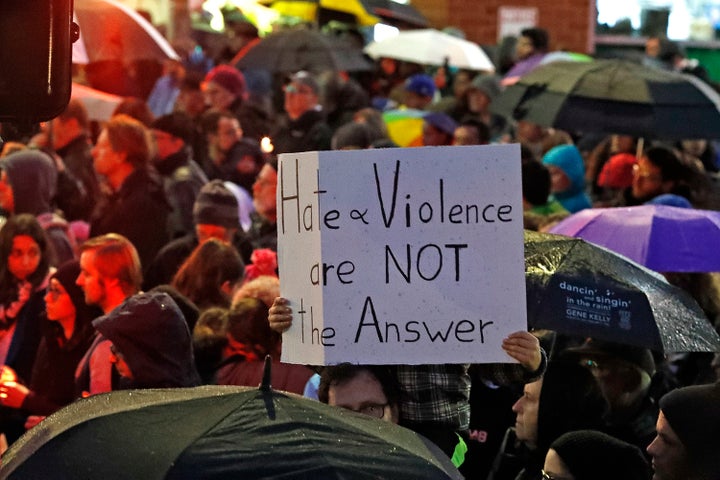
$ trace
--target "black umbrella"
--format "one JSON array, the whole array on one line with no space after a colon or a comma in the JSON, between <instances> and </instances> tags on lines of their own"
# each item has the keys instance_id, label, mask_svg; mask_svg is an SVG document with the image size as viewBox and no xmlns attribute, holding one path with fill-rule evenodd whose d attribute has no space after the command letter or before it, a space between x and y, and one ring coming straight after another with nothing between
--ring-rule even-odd
<instances>
[{"instance_id":1,"label":"black umbrella","mask_svg":"<svg viewBox=\"0 0 720 480\"><path fill-rule=\"evenodd\" d=\"M294 395L263 388L205 386L187 389L132 390L112 392L83 399L52 415L21 437L3 457L0 479L62 479L93 478L106 480L123 479L277 479L462 479L460 474L441 451L427 440L410 430L373 418Z\"/></svg>"},{"instance_id":2,"label":"black umbrella","mask_svg":"<svg viewBox=\"0 0 720 480\"><path fill-rule=\"evenodd\" d=\"M602 132L610 134L624 134L642 137L670 139L703 138L720 138L720 96L707 85L695 77L648 67L625 60L614 59L589 62L552 62L537 68L506 89L492 104L492 109L497 113L546 126L574 132Z\"/></svg>"},{"instance_id":3,"label":"black umbrella","mask_svg":"<svg viewBox=\"0 0 720 480\"><path fill-rule=\"evenodd\" d=\"M547 328L558 332L648 348L661 352L720 351L720 338L694 299L683 290L667 283L662 276L620 255L579 238L525 231L525 257L528 323L532 328Z\"/></svg>"},{"instance_id":4,"label":"black umbrella","mask_svg":"<svg viewBox=\"0 0 720 480\"><path fill-rule=\"evenodd\" d=\"M264 38L239 58L235 64L236 68L241 69L253 68L262 69L275 73L285 73L303 70L314 72L320 72L325 70L344 71L356 71L369 70L373 68L372 63L364 57L363 51L355 47L343 38L327 36L315 30L301 29L294 29L274 33Z\"/></svg>"}]
</instances>

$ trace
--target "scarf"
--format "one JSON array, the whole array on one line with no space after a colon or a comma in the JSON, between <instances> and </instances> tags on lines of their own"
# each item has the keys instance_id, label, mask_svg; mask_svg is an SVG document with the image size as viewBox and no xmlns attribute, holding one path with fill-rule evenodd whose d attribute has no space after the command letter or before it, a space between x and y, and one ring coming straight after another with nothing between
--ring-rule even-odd
<instances>
[{"instance_id":1,"label":"scarf","mask_svg":"<svg viewBox=\"0 0 720 480\"><path fill-rule=\"evenodd\" d=\"M56 271L52 267L37 289L33 289L33 285L27 280L20 281L18 284L18 295L16 300L7 305L0 305L0 335L3 334L13 326L19 313L34 292L45 289L48 285L50 276Z\"/></svg>"}]
</instances>

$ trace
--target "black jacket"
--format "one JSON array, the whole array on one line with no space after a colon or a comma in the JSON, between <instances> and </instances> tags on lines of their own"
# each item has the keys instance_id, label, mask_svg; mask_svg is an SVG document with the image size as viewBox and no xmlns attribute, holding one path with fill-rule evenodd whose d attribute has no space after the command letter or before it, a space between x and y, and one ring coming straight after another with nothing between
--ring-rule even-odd
<instances>
[{"instance_id":1,"label":"black jacket","mask_svg":"<svg viewBox=\"0 0 720 480\"><path fill-rule=\"evenodd\" d=\"M166 228L170 208L161 184L155 175L141 169L137 169L125 179L118 191L108 197L106 203L98 209L91 223L90 237L93 237L113 232L127 237L137 249L142 265L148 265L160 249L169 240Z\"/></svg>"},{"instance_id":2,"label":"black jacket","mask_svg":"<svg viewBox=\"0 0 720 480\"><path fill-rule=\"evenodd\" d=\"M155 161L155 165L161 176L166 197L171 207L171 212L168 218L167 230L170 238L178 238L193 231L194 227L193 216L193 207L199 191L208 181L207 177L198 164L192 160L190 148L185 148L163 159Z\"/></svg>"},{"instance_id":3,"label":"black jacket","mask_svg":"<svg viewBox=\"0 0 720 480\"><path fill-rule=\"evenodd\" d=\"M325 121L325 117L322 111L314 110L309 110L295 120L288 120L271 136L274 147L274 153L278 154L283 153L311 151L326 150L330 149L332 133L331 129Z\"/></svg>"}]
</instances>

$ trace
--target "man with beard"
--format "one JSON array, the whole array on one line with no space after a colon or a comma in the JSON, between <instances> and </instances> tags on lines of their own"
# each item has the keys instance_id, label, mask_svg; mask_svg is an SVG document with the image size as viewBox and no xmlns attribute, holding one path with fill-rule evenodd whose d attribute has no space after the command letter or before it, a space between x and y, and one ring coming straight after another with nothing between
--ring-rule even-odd
<instances>
[{"instance_id":1,"label":"man with beard","mask_svg":"<svg viewBox=\"0 0 720 480\"><path fill-rule=\"evenodd\" d=\"M207 158L203 167L209 179L218 179L231 182L250 192L254 181L264 163L263 155L259 145L255 140L243 136L243 130L238 120L233 114L217 110L210 110L201 117L201 127L208 145Z\"/></svg>"}]
</instances>

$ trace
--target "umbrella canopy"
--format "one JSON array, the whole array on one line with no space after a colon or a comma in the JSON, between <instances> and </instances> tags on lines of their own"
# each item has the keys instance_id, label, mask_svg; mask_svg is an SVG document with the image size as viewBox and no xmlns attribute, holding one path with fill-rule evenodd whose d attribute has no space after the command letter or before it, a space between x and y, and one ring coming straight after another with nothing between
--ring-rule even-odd
<instances>
[{"instance_id":1,"label":"umbrella canopy","mask_svg":"<svg viewBox=\"0 0 720 480\"><path fill-rule=\"evenodd\" d=\"M283 15L290 17L296 17L308 22L316 21L319 15L327 15L333 19L338 12L341 16L353 16L359 26L373 26L384 18L390 21L398 21L419 27L428 27L428 21L418 10L411 5L393 0L261 0L261 3L271 4L272 8L276 10Z\"/></svg>"},{"instance_id":2,"label":"umbrella canopy","mask_svg":"<svg viewBox=\"0 0 720 480\"><path fill-rule=\"evenodd\" d=\"M591 56L577 52L559 51L556 51L547 53L543 56L538 65L546 65L546 64L558 61L575 62L591 62L594 60Z\"/></svg>"},{"instance_id":3,"label":"umbrella canopy","mask_svg":"<svg viewBox=\"0 0 720 480\"><path fill-rule=\"evenodd\" d=\"M3 457L0 479L52 478L57 479L86 478L151 480L201 478L205 480L239 478L244 480L278 478L309 479L459 479L463 478L444 454L426 439L407 429L373 418L294 395L266 389L219 386L207 386L187 389L131 390L112 392L80 400L49 417L18 440Z\"/></svg>"},{"instance_id":4,"label":"umbrella canopy","mask_svg":"<svg viewBox=\"0 0 720 480\"><path fill-rule=\"evenodd\" d=\"M568 217L553 227L550 232L584 239L619 253L653 270L660 272L715 272L720 270L720 212L662 205L643 205L623 208L602 208L582 210Z\"/></svg>"},{"instance_id":5,"label":"umbrella canopy","mask_svg":"<svg viewBox=\"0 0 720 480\"><path fill-rule=\"evenodd\" d=\"M116 107L123 99L123 97L111 94L77 83L72 82L71 99L79 99L84 105L88 112L89 119L100 121L108 121Z\"/></svg>"},{"instance_id":6,"label":"umbrella canopy","mask_svg":"<svg viewBox=\"0 0 720 480\"><path fill-rule=\"evenodd\" d=\"M394 36L381 41L369 43L364 50L370 57L377 59L382 57L391 58L426 65L443 65L447 59L450 65L455 67L481 71L494 71L495 67L490 59L477 44L434 29L404 30Z\"/></svg>"},{"instance_id":7,"label":"umbrella canopy","mask_svg":"<svg viewBox=\"0 0 720 480\"><path fill-rule=\"evenodd\" d=\"M399 146L404 147L422 145L422 133L424 118L428 112L415 109L395 109L383 112L382 116L387 128L389 138Z\"/></svg>"},{"instance_id":8,"label":"umbrella canopy","mask_svg":"<svg viewBox=\"0 0 720 480\"><path fill-rule=\"evenodd\" d=\"M696 77L647 67L624 60L599 60L591 62L558 61L540 66L506 89L492 104L491 109L497 113L546 126L576 132L597 132L667 139L720 138L720 96Z\"/></svg>"},{"instance_id":9,"label":"umbrella canopy","mask_svg":"<svg viewBox=\"0 0 720 480\"><path fill-rule=\"evenodd\" d=\"M292 29L271 34L264 38L240 57L234 65L239 69L253 68L262 69L272 72L285 73L303 70L314 72L321 72L325 70L346 71L359 71L372 69L372 64L364 56L361 50L353 46L342 38L331 37L314 30L304 29Z\"/></svg>"},{"instance_id":10,"label":"umbrella canopy","mask_svg":"<svg viewBox=\"0 0 720 480\"><path fill-rule=\"evenodd\" d=\"M525 231L525 259L528 314L528 324L534 328L545 328L564 333L653 349L659 352L720 351L720 337L693 298L683 290L667 283L662 276L612 251L577 238Z\"/></svg>"},{"instance_id":11,"label":"umbrella canopy","mask_svg":"<svg viewBox=\"0 0 720 480\"><path fill-rule=\"evenodd\" d=\"M164 37L148 22L136 12L116 0L74 0L75 22L79 25L80 37L73 45L72 59L74 63L84 64L97 61L119 60L126 61L157 59L161 61L169 58L179 60L179 57Z\"/></svg>"},{"instance_id":12,"label":"umbrella canopy","mask_svg":"<svg viewBox=\"0 0 720 480\"><path fill-rule=\"evenodd\" d=\"M255 0L229 0L226 4L230 4L239 10L235 14L251 23L257 28L261 35L271 32L274 24L279 20L280 13L273 9L257 3ZM217 8L214 13L221 18L223 15L218 4L212 5ZM205 3L204 10L208 11L208 3Z\"/></svg>"}]
</instances>

